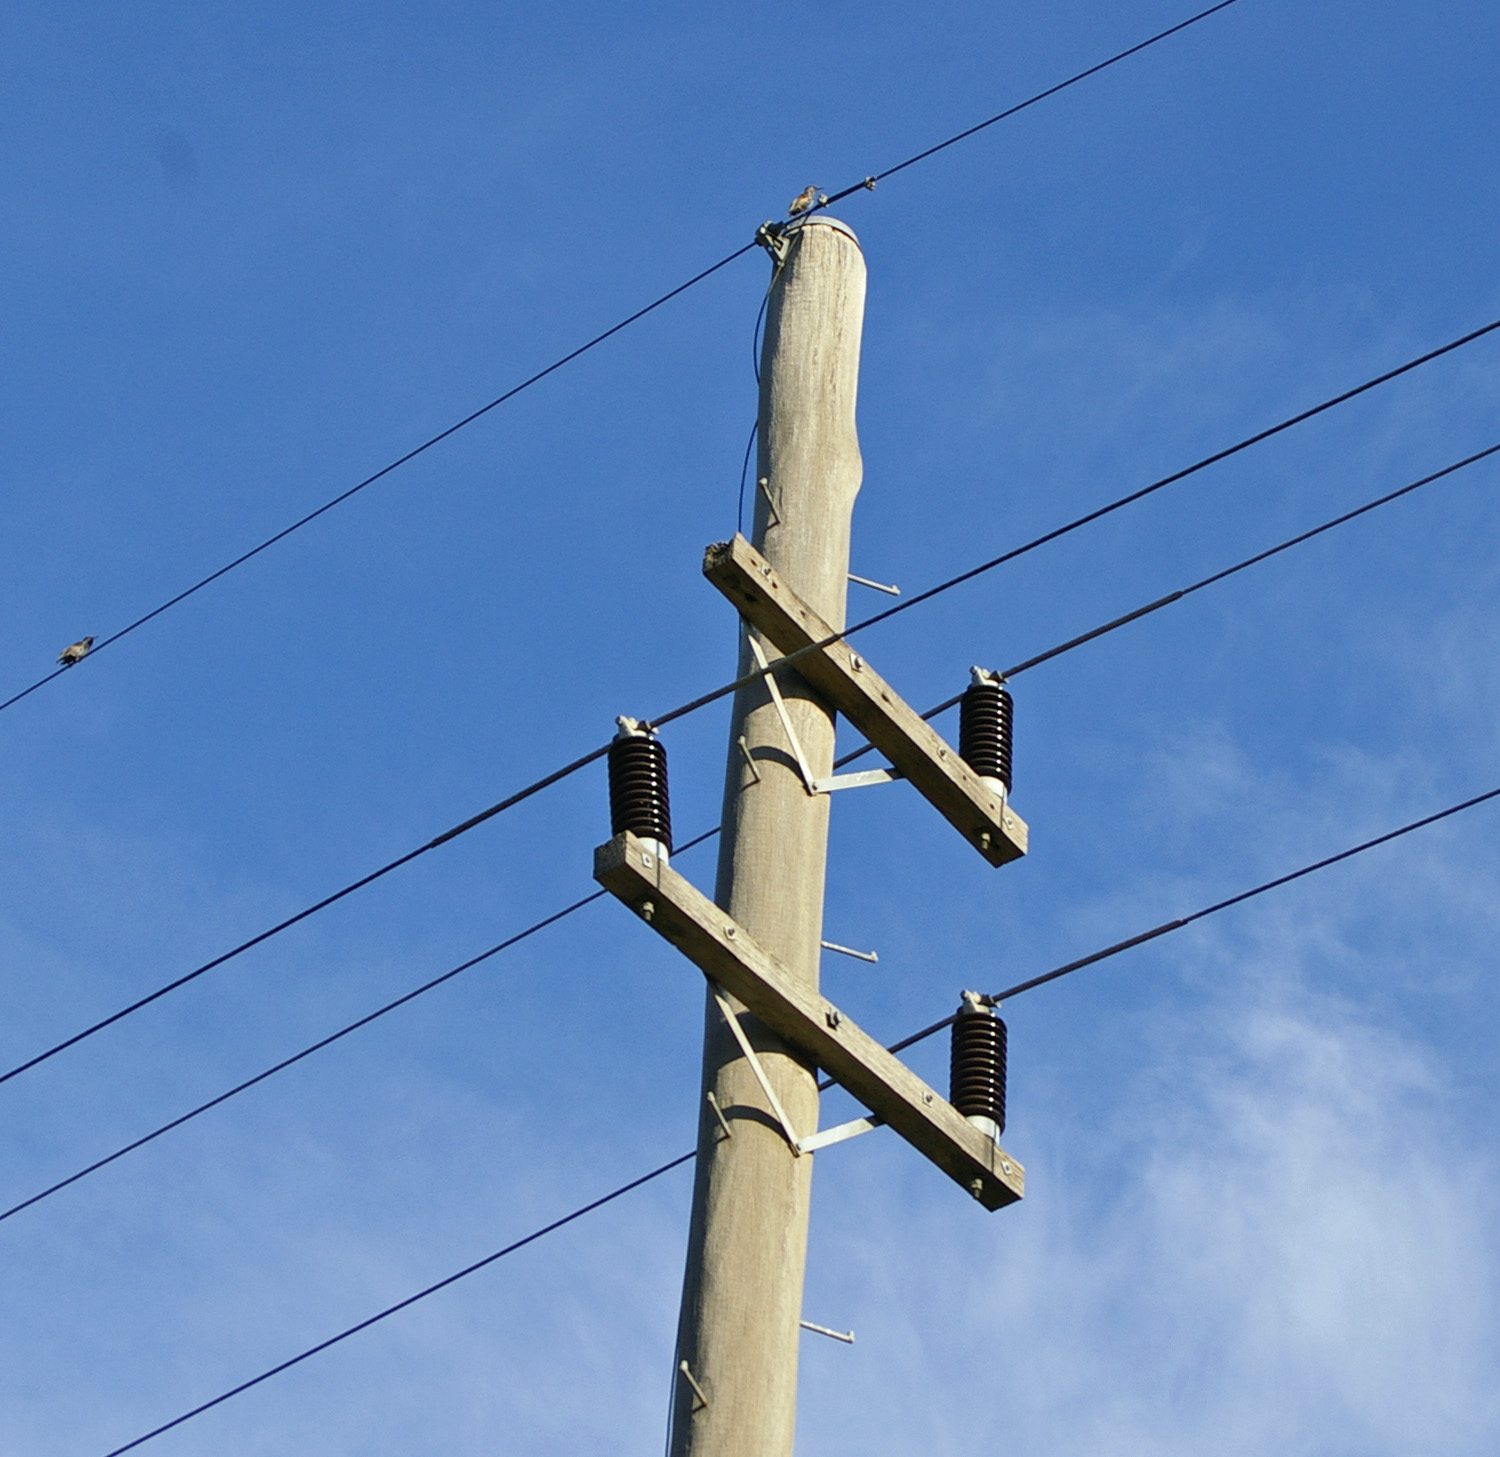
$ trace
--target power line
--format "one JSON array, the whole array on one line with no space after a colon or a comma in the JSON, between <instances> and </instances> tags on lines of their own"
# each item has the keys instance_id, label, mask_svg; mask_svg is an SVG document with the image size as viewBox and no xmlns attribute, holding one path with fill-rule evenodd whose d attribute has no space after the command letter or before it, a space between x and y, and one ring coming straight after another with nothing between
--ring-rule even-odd
<instances>
[{"instance_id":1,"label":"power line","mask_svg":"<svg viewBox=\"0 0 1500 1457\"><path fill-rule=\"evenodd\" d=\"M96 640L83 662L125 637L453 435L735 261L758 246L758 238L737 249L477 409L170 598L117 631ZM812 209L818 210L897 173L1164 40L1238 1L1223 0L1218 4L1111 57L839 193ZM0 703L2 713L68 670L60 666Z\"/></svg>"},{"instance_id":2,"label":"power line","mask_svg":"<svg viewBox=\"0 0 1500 1457\"><path fill-rule=\"evenodd\" d=\"M690 1150L638 1177L366 1319L310 1347L106 1454L118 1457L371 1326L693 1160L697 1150ZM991 997L996 1004L1220 912L1486 802L1500 797L1500 787L1495 788L1242 892L1021 983ZM951 1024L956 1018L951 1016L889 1046L893 1054L915 1045Z\"/></svg>"},{"instance_id":3,"label":"power line","mask_svg":"<svg viewBox=\"0 0 1500 1457\"><path fill-rule=\"evenodd\" d=\"M436 976L209 1099L0 1212L0 1223L108 1166L321 1051L405 1005L565 919L606 896L605 890L597 890L546 916L521 931ZM677 856L686 853L719 833L717 826L676 848Z\"/></svg>"},{"instance_id":4,"label":"power line","mask_svg":"<svg viewBox=\"0 0 1500 1457\"><path fill-rule=\"evenodd\" d=\"M1040 652L1011 667L1000 670L1000 677L1010 679L1066 654L1265 561L1450 476L1500 452L1500 441L1284 540L1194 582L1141 605L1106 622ZM927 721L959 704L963 693L949 697L921 715ZM847 757L849 761L872 751L874 746L868 744Z\"/></svg>"},{"instance_id":5,"label":"power line","mask_svg":"<svg viewBox=\"0 0 1500 1457\"><path fill-rule=\"evenodd\" d=\"M1497 442L1199 579L1028 658L1000 674L1009 679L1059 657L1227 579L1499 453ZM32 1196L0 1212L0 1222L84 1178L368 1024L601 898L606 893L598 890L458 966L430 980L215 1097ZM842 768L873 751L873 745L866 744L836 759L833 768ZM958 704L961 693L945 700L921 714L928 721ZM678 847L678 855L691 850L720 832L717 826Z\"/></svg>"},{"instance_id":6,"label":"power line","mask_svg":"<svg viewBox=\"0 0 1500 1457\"><path fill-rule=\"evenodd\" d=\"M846 629L776 660L767 668L741 676L650 720L659 727L690 715L769 674L795 664L800 659L894 617L962 585L1351 400L1491 334L1500 328L1499 318L1383 372L1112 501L856 623ZM462 835L607 756L609 745L607 741L312 905L0 1074L0 1085L47 1060L416 859Z\"/></svg>"},{"instance_id":7,"label":"power line","mask_svg":"<svg viewBox=\"0 0 1500 1457\"><path fill-rule=\"evenodd\" d=\"M581 345L337 495L117 631L94 642L83 663L255 557L552 374L752 250L757 245L752 241L731 253ZM69 669L59 666L0 704L2 713Z\"/></svg>"},{"instance_id":8,"label":"power line","mask_svg":"<svg viewBox=\"0 0 1500 1457\"><path fill-rule=\"evenodd\" d=\"M1499 786L1265 882L1193 912L1161 924L1078 959L1035 976L986 997L987 1002L997 1006L1010 999L1094 965L1320 871L1500 797ZM891 1045L889 1051L899 1052L931 1036L956 1021L956 1013Z\"/></svg>"},{"instance_id":9,"label":"power line","mask_svg":"<svg viewBox=\"0 0 1500 1457\"><path fill-rule=\"evenodd\" d=\"M863 190L871 189L875 184L904 170L1101 72L1234 5L1238 0L1220 0L1220 2L1047 88L967 129L963 130L885 170L832 194L825 202L819 202L811 211L818 211Z\"/></svg>"},{"instance_id":10,"label":"power line","mask_svg":"<svg viewBox=\"0 0 1500 1457\"><path fill-rule=\"evenodd\" d=\"M680 1156L586 1204L412 1295L314 1345L123 1445L112 1450L106 1457L118 1457L329 1348L470 1275L485 1268L694 1159L694 1151Z\"/></svg>"},{"instance_id":11,"label":"power line","mask_svg":"<svg viewBox=\"0 0 1500 1457\"><path fill-rule=\"evenodd\" d=\"M606 755L607 743L530 784L497 803L276 924L142 996L0 1074L0 1085L22 1074L118 1022L374 882L522 802Z\"/></svg>"},{"instance_id":12,"label":"power line","mask_svg":"<svg viewBox=\"0 0 1500 1457\"><path fill-rule=\"evenodd\" d=\"M1181 481L1490 334L1500 328L1499 318L1400 364L1213 453L1027 541L824 638L775 660L766 669L750 672L651 720L657 728L686 716L806 657L910 610Z\"/></svg>"},{"instance_id":13,"label":"power line","mask_svg":"<svg viewBox=\"0 0 1500 1457\"><path fill-rule=\"evenodd\" d=\"M953 576L893 606L860 621L839 636L846 637L894 617L1092 523L1335 408L1500 329L1499 318L1261 430L1070 521L1027 542ZM839 640L836 636L824 644L812 644L801 652L812 652Z\"/></svg>"},{"instance_id":14,"label":"power line","mask_svg":"<svg viewBox=\"0 0 1500 1457\"><path fill-rule=\"evenodd\" d=\"M585 897L374 1010L226 1090L0 1212L0 1223L78 1182L300 1062L393 1011L581 909L606 894L602 889Z\"/></svg>"}]
</instances>

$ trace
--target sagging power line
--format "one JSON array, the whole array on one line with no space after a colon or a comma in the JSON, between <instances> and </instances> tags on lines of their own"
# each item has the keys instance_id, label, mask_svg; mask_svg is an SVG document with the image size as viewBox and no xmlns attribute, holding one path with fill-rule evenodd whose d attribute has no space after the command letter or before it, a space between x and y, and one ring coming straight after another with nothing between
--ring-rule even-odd
<instances>
[{"instance_id":1,"label":"sagging power line","mask_svg":"<svg viewBox=\"0 0 1500 1457\"><path fill-rule=\"evenodd\" d=\"M337 1042L601 899L607 892L599 890L565 906L484 951L426 981L285 1058L32 1195L0 1211L0 1223L71 1186ZM1499 441L1203 577L1186 586L1156 598L1083 633L1075 635L1000 672L1001 678L1012 679L1226 580L1453 475L1500 452ZM676 847L676 855L687 853L720 833L717 825ZM833 767L840 770L871 752L874 746L866 744L839 757ZM944 700L921 714L929 721L957 705L962 694Z\"/></svg>"},{"instance_id":2,"label":"sagging power line","mask_svg":"<svg viewBox=\"0 0 1500 1457\"><path fill-rule=\"evenodd\" d=\"M126 637L454 435L741 258L758 246L756 239L736 249L429 438L117 630L96 639L90 636L88 652L74 661L81 662ZM813 212L906 169L1168 39L1239 1L1222 0L1217 4L1143 40L914 155L814 205ZM60 665L0 703L0 713L22 701L75 665L70 663Z\"/></svg>"},{"instance_id":3,"label":"sagging power line","mask_svg":"<svg viewBox=\"0 0 1500 1457\"><path fill-rule=\"evenodd\" d=\"M696 1155L692 1149L619 1186L367 1318L307 1348L105 1454L118 1457L171 1430L509 1256L589 1214L693 1161ZM1499 786L1287 873L1022 982L993 996L992 1001L1009 999L1117 955L1427 827L1500 797ZM954 1019L950 1016L889 1046L891 1052L903 1051L949 1026Z\"/></svg>"},{"instance_id":4,"label":"sagging power line","mask_svg":"<svg viewBox=\"0 0 1500 1457\"><path fill-rule=\"evenodd\" d=\"M849 626L843 631L778 659L767 667L730 681L650 720L661 727L695 713L762 677L796 663L801 658L893 618L1198 473L1499 330L1499 318L1406 361L1086 513ZM493 819L604 758L610 749L607 741L325 897L1 1073L0 1085L26 1072L408 864Z\"/></svg>"}]
</instances>

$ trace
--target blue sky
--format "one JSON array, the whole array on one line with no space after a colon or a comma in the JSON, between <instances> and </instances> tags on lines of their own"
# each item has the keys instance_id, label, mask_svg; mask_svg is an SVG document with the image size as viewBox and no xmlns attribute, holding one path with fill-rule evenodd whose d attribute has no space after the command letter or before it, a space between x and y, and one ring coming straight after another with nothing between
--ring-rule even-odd
<instances>
[{"instance_id":1,"label":"blue sky","mask_svg":"<svg viewBox=\"0 0 1500 1457\"><path fill-rule=\"evenodd\" d=\"M76 637L110 632L737 246L807 182L842 188L1189 13L1168 3L868 7L830 1L794 7L17 5L0 46L5 304L0 697L28 684ZM853 1348L807 1337L801 1376L800 1450L1077 1453L1490 1454L1500 1439L1496 1099L1497 810L1489 806L1012 1003L1009 1147L1028 1167L1026 1202L989 1216L888 1133L819 1155L805 1314L859 1335ZM756 408L750 341L767 267L753 254L0 717L0 1060L8 1066L390 859L608 736L616 713L657 714L731 674L734 619L698 571L702 546L732 531L740 456ZM1473 4L1244 1L1199 27L839 206L869 261L853 569L914 591L1500 314L1493 90L1500 18ZM601 903L1 1227L0 1415L7 1452L102 1453L691 1146L702 979L617 906ZM962 986L995 989L1499 783L1495 465L1485 463L1020 680L1015 799L1033 834L1027 861L992 872L904 785L837 799L825 934L881 953L878 966L830 959L824 988L875 1034L893 1039L950 1011ZM691 1174L683 1169L153 1443L159 1453L655 1451L662 1432ZM582 774L0 1089L7 1205L589 891L591 849L608 834L603 769ZM919 707L958 691L971 664L1014 661L1499 439L1500 344L1482 342L875 630L861 651ZM727 715L720 705L668 731L679 838L717 818ZM910 1056L938 1084L947 1054L937 1041ZM677 861L707 888L711 854Z\"/></svg>"}]
</instances>

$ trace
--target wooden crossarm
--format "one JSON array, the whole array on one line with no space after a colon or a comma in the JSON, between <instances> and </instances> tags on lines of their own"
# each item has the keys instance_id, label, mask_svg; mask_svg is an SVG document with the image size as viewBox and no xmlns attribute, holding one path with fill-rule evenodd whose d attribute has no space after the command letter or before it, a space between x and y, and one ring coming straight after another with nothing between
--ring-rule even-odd
<instances>
[{"instance_id":1,"label":"wooden crossarm","mask_svg":"<svg viewBox=\"0 0 1500 1457\"><path fill-rule=\"evenodd\" d=\"M709 980L738 999L786 1043L830 1076L989 1209L998 1209L1023 1197L1023 1167L901 1062L818 993L794 980L783 966L719 908L636 837L627 831L595 850L595 879L631 908L701 969Z\"/></svg>"},{"instance_id":2,"label":"wooden crossarm","mask_svg":"<svg viewBox=\"0 0 1500 1457\"><path fill-rule=\"evenodd\" d=\"M995 867L1019 858L1027 852L1027 824L963 760L846 642L840 639L799 658L792 667L839 712L843 714L938 811ZM782 654L790 655L835 636L834 629L804 603L745 538L737 534L732 541L711 546L705 555L704 574Z\"/></svg>"}]
</instances>

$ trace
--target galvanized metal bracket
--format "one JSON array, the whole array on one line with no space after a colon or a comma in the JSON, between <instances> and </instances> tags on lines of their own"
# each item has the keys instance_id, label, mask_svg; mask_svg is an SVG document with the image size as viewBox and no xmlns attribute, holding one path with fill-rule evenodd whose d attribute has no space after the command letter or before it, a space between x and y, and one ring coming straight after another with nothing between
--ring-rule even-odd
<instances>
[{"instance_id":1,"label":"galvanized metal bracket","mask_svg":"<svg viewBox=\"0 0 1500 1457\"><path fill-rule=\"evenodd\" d=\"M871 1114L820 1131L800 1141L800 1152L809 1153L854 1138L883 1125L883 1120Z\"/></svg>"},{"instance_id":2,"label":"galvanized metal bracket","mask_svg":"<svg viewBox=\"0 0 1500 1457\"><path fill-rule=\"evenodd\" d=\"M818 793L817 782L809 767L774 675L768 672L769 665L767 657L755 634L750 632L747 639L752 653L762 671L766 673L765 681L807 793L812 796Z\"/></svg>"},{"instance_id":3,"label":"galvanized metal bracket","mask_svg":"<svg viewBox=\"0 0 1500 1457\"><path fill-rule=\"evenodd\" d=\"M754 242L765 250L779 266L784 264L789 253L791 242L785 225L772 220L766 220L757 230L754 237Z\"/></svg>"},{"instance_id":4,"label":"galvanized metal bracket","mask_svg":"<svg viewBox=\"0 0 1500 1457\"><path fill-rule=\"evenodd\" d=\"M785 1136L795 1157L854 1138L881 1125L884 1121L872 1115L859 1118L816 1133L807 1138L798 1137L734 1009L720 990L713 986L713 996L744 1056ZM732 1137L732 1130L714 1094L711 1090L707 1095L708 1102L726 1137Z\"/></svg>"},{"instance_id":5,"label":"galvanized metal bracket","mask_svg":"<svg viewBox=\"0 0 1500 1457\"><path fill-rule=\"evenodd\" d=\"M798 1322L801 1329L830 1338L839 1342L851 1345L855 1343L855 1333L851 1330L843 1332L803 1319Z\"/></svg>"},{"instance_id":6,"label":"galvanized metal bracket","mask_svg":"<svg viewBox=\"0 0 1500 1457\"><path fill-rule=\"evenodd\" d=\"M741 1024L737 1013L717 986L712 986L712 993L717 1004L783 1131L794 1157L800 1157L803 1151L802 1144ZM719 1112L716 1100L715 1111Z\"/></svg>"},{"instance_id":7,"label":"galvanized metal bracket","mask_svg":"<svg viewBox=\"0 0 1500 1457\"><path fill-rule=\"evenodd\" d=\"M761 670L766 674L765 681L803 783L809 795L828 794L838 790L866 787L889 783L905 776L890 767L819 778L813 775L795 730L769 661L755 634L752 630L747 635L752 654ZM750 755L741 736L741 751L749 762Z\"/></svg>"},{"instance_id":8,"label":"galvanized metal bracket","mask_svg":"<svg viewBox=\"0 0 1500 1457\"><path fill-rule=\"evenodd\" d=\"M816 792L827 794L839 790L869 787L890 783L905 778L903 774L892 768L881 768L825 777L814 781Z\"/></svg>"}]
</instances>

